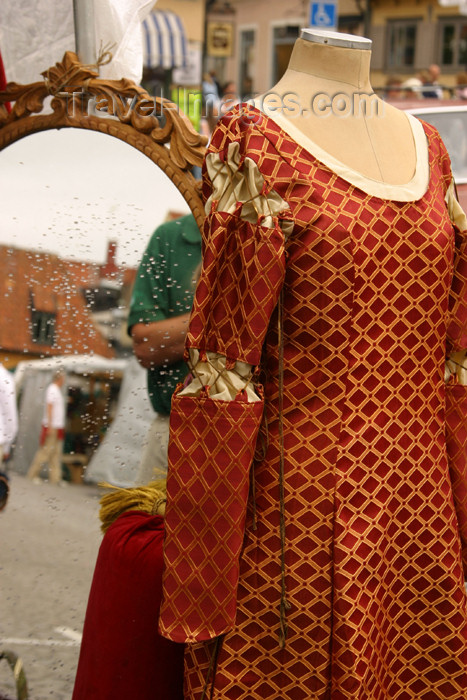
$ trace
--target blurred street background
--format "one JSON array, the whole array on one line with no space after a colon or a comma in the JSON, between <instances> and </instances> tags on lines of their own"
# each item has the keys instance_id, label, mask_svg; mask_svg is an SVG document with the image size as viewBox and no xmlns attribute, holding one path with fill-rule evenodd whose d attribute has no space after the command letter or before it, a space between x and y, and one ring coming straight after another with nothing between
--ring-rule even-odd
<instances>
[{"instance_id":1,"label":"blurred street background","mask_svg":"<svg viewBox=\"0 0 467 700\"><path fill-rule=\"evenodd\" d=\"M98 549L101 539L98 517L100 489L91 485L61 487L44 482L36 485L21 475L12 474L9 504L0 514L2 537L0 568L0 650L12 650L22 659L28 683L30 700L70 700L72 692L88 595ZM16 698L13 675L6 661L0 663L0 691Z\"/></svg>"}]
</instances>

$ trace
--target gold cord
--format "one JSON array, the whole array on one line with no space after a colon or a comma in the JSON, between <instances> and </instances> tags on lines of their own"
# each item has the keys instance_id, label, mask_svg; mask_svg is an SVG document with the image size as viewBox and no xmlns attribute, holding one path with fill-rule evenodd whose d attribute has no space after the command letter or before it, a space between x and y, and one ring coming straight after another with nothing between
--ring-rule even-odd
<instances>
[{"instance_id":1,"label":"gold cord","mask_svg":"<svg viewBox=\"0 0 467 700\"><path fill-rule=\"evenodd\" d=\"M211 696L212 694L212 685L214 681L215 673L213 670L215 671L215 667L217 663L217 659L220 648L220 644L223 637L219 636L215 638L209 666L203 690L200 700L205 700L209 684L211 680ZM212 681L211 679L212 674Z\"/></svg>"},{"instance_id":2,"label":"gold cord","mask_svg":"<svg viewBox=\"0 0 467 700\"><path fill-rule=\"evenodd\" d=\"M278 345L279 351L278 355L279 369L279 438L280 458L279 481L280 525L280 531L281 551L280 555L281 563L281 583L280 616L279 645L282 650L285 646L288 629L287 618L287 612L290 608L290 604L287 599L285 553L286 543L285 520L285 466L284 445L283 412L284 373L283 310L284 296L282 288L280 295L278 307Z\"/></svg>"},{"instance_id":3,"label":"gold cord","mask_svg":"<svg viewBox=\"0 0 467 700\"><path fill-rule=\"evenodd\" d=\"M81 64L77 66L73 66L63 73L60 83L54 85L50 75L50 71L49 69L44 77L44 80L48 93L52 95L56 95L62 91L64 87L70 84L74 78L82 73L83 69L89 71L96 71L100 66L107 65L112 59L112 54L110 50L114 47L114 44L103 47L101 46L99 54L95 64ZM87 89L90 83L95 78L88 78L83 84L85 90Z\"/></svg>"}]
</instances>

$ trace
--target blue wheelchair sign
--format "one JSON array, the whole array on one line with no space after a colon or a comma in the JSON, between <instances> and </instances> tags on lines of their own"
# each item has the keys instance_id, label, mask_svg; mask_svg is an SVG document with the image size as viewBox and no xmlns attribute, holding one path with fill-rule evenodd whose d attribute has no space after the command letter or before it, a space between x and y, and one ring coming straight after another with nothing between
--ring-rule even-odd
<instances>
[{"instance_id":1,"label":"blue wheelchair sign","mask_svg":"<svg viewBox=\"0 0 467 700\"><path fill-rule=\"evenodd\" d=\"M337 29L337 2L310 2L310 26L315 28L328 29L333 30Z\"/></svg>"}]
</instances>

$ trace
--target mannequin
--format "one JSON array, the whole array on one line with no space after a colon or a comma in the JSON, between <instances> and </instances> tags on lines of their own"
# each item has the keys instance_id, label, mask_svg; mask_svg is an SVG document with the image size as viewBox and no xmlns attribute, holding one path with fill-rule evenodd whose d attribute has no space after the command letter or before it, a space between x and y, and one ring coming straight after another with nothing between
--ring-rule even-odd
<instances>
[{"instance_id":1,"label":"mannequin","mask_svg":"<svg viewBox=\"0 0 467 700\"><path fill-rule=\"evenodd\" d=\"M464 584L467 564L467 508L461 487L457 499L446 454L444 365L446 349L461 353L467 346L467 279L463 269L467 255L467 223L455 199L448 155L436 129L378 101L376 115L355 110L343 117L334 95L357 107L372 90L369 81L370 41L344 35L303 30L282 81L252 105L239 105L217 123L205 161L203 267L195 296L186 343L195 379L176 392L172 404L166 520L164 598L160 619L162 635L186 643L186 700L393 700L465 700L467 688L467 603ZM316 97L326 96L331 107L324 116Z\"/></svg>"},{"instance_id":2,"label":"mannequin","mask_svg":"<svg viewBox=\"0 0 467 700\"><path fill-rule=\"evenodd\" d=\"M277 97L292 96L299 102L287 110L287 99L281 113L286 118L309 139L319 145L327 152L353 169L372 179L393 184L404 184L410 180L415 170L416 158L412 131L406 113L384 102L374 94L370 81L371 40L334 32L304 29L294 46L289 65L283 77L264 97L254 101L264 105L265 112L274 117L267 105L274 107ZM348 98L343 117L327 108L334 95L344 95ZM323 95L323 101L314 103L315 97ZM358 99L359 92L372 99ZM369 110L364 108L364 102L370 106Z\"/></svg>"}]
</instances>

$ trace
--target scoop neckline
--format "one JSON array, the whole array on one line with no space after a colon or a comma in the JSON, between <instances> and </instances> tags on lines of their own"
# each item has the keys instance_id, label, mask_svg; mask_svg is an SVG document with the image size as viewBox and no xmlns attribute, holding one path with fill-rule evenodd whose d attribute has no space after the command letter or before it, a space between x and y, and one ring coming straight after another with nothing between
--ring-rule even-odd
<instances>
[{"instance_id":1,"label":"scoop neckline","mask_svg":"<svg viewBox=\"0 0 467 700\"><path fill-rule=\"evenodd\" d=\"M254 103L248 103L249 107L273 122L280 128L283 133L302 148L311 156L344 180L369 195L383 199L406 202L416 201L423 197L428 190L430 179L430 170L427 138L421 121L409 113L406 113L414 141L416 157L415 171L412 177L407 183L397 184L390 184L365 176L336 158L322 148L308 137L285 116L278 112L273 114L263 111Z\"/></svg>"}]
</instances>

